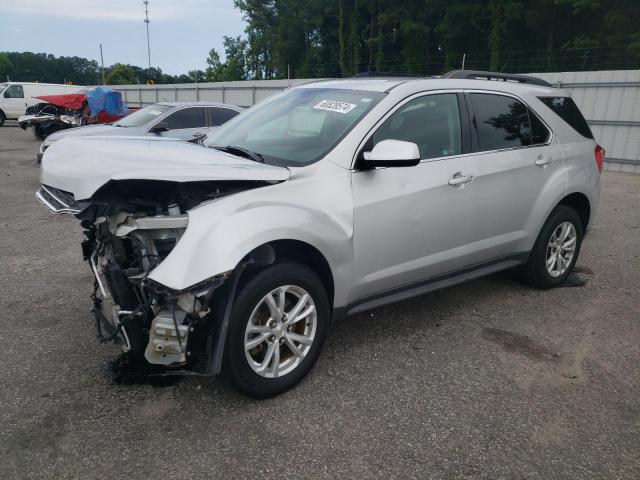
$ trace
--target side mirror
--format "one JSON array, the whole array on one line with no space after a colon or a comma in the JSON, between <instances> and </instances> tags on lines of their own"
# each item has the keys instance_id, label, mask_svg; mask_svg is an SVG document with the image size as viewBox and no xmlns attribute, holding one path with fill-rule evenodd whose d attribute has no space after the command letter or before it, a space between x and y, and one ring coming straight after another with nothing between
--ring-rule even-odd
<instances>
[{"instance_id":1,"label":"side mirror","mask_svg":"<svg viewBox=\"0 0 640 480\"><path fill-rule=\"evenodd\" d=\"M187 143L199 144L207 135L207 133L203 133L202 132L198 133L194 133L190 139L186 140Z\"/></svg>"},{"instance_id":2,"label":"side mirror","mask_svg":"<svg viewBox=\"0 0 640 480\"><path fill-rule=\"evenodd\" d=\"M415 143L397 140L389 139L380 142L375 145L372 151L363 153L363 159L360 163L366 168L385 167L405 167L417 165L420 161L420 154L418 146Z\"/></svg>"},{"instance_id":3,"label":"side mirror","mask_svg":"<svg viewBox=\"0 0 640 480\"><path fill-rule=\"evenodd\" d=\"M208 131L199 131L192 134L192 139L197 139L197 140L201 139L207 135Z\"/></svg>"},{"instance_id":4,"label":"side mirror","mask_svg":"<svg viewBox=\"0 0 640 480\"><path fill-rule=\"evenodd\" d=\"M160 121L152 127L149 131L151 133L158 133L165 132L170 130L168 123L164 121Z\"/></svg>"}]
</instances>

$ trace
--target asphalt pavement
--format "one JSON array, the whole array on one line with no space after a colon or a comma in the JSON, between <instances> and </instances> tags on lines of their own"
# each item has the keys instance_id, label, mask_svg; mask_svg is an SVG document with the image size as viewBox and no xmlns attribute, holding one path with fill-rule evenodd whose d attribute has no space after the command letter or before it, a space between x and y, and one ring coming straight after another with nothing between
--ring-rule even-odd
<instances>
[{"instance_id":1,"label":"asphalt pavement","mask_svg":"<svg viewBox=\"0 0 640 480\"><path fill-rule=\"evenodd\" d=\"M584 285L539 292L523 285L508 271L338 322L315 369L296 389L269 401L247 399L215 379L200 377L181 378L146 375L118 359L118 347L97 343L90 311L91 275L80 253L81 230L74 217L52 215L33 198L40 172L34 160L39 143L10 122L0 129L0 351L0 479L112 479L127 478L208 479L345 479L639 479L640 471L640 175L604 172L601 207L577 263Z\"/></svg>"}]
</instances>

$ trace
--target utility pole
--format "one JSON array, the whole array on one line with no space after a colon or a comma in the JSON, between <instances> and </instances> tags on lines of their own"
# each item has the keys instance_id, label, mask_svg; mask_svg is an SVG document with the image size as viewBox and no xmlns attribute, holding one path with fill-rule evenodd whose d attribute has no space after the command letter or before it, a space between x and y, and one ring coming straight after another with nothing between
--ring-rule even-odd
<instances>
[{"instance_id":1,"label":"utility pole","mask_svg":"<svg viewBox=\"0 0 640 480\"><path fill-rule=\"evenodd\" d=\"M100 42L100 50L101 64L102 80L102 84L105 85L105 74L104 67L103 52L102 45Z\"/></svg>"},{"instance_id":2,"label":"utility pole","mask_svg":"<svg viewBox=\"0 0 640 480\"><path fill-rule=\"evenodd\" d=\"M465 69L466 53L464 53L463 56L462 61L462 65L461 70L464 70Z\"/></svg>"},{"instance_id":3,"label":"utility pole","mask_svg":"<svg viewBox=\"0 0 640 480\"><path fill-rule=\"evenodd\" d=\"M149 25L150 21L148 15L148 6L149 2L148 0L144 0L143 2L145 6L145 18L144 22L146 23L147 45L148 49L148 66L149 70L151 68L150 55L150 51L149 30Z\"/></svg>"}]
</instances>

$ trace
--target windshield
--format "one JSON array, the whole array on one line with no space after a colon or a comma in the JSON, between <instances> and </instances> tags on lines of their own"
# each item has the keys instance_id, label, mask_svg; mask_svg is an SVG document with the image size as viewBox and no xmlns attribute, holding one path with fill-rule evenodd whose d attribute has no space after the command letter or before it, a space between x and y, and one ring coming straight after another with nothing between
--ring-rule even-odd
<instances>
[{"instance_id":1,"label":"windshield","mask_svg":"<svg viewBox=\"0 0 640 480\"><path fill-rule=\"evenodd\" d=\"M156 118L161 114L172 108L170 105L155 104L143 108L126 116L118 121L114 125L121 127L139 127L144 125Z\"/></svg>"},{"instance_id":2,"label":"windshield","mask_svg":"<svg viewBox=\"0 0 640 480\"><path fill-rule=\"evenodd\" d=\"M7 83L0 83L0 95L8 85Z\"/></svg>"},{"instance_id":3,"label":"windshield","mask_svg":"<svg viewBox=\"0 0 640 480\"><path fill-rule=\"evenodd\" d=\"M320 159L374 106L383 98L384 94L377 92L321 88L299 88L286 91L267 100L244 112L209 134L202 143L208 147L239 147L256 153L263 157L266 163L287 166L304 166Z\"/></svg>"}]
</instances>

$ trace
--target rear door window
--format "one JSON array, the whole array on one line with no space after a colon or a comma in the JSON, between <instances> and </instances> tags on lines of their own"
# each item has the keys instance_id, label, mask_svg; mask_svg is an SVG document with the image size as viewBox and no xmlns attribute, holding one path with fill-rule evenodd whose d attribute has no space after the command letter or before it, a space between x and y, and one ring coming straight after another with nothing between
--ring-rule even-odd
<instances>
[{"instance_id":1,"label":"rear door window","mask_svg":"<svg viewBox=\"0 0 640 480\"><path fill-rule=\"evenodd\" d=\"M10 85L4 92L4 97L7 98L24 98L24 91L22 85Z\"/></svg>"},{"instance_id":2,"label":"rear door window","mask_svg":"<svg viewBox=\"0 0 640 480\"><path fill-rule=\"evenodd\" d=\"M559 116L576 131L586 138L593 139L594 137L585 119L575 103L570 97L538 97L539 99Z\"/></svg>"},{"instance_id":3,"label":"rear door window","mask_svg":"<svg viewBox=\"0 0 640 480\"><path fill-rule=\"evenodd\" d=\"M525 146L530 143L530 132L528 115L526 106L512 97L492 94L478 94L472 93L471 96L474 113L473 126L476 132L479 151L497 150Z\"/></svg>"},{"instance_id":4,"label":"rear door window","mask_svg":"<svg viewBox=\"0 0 640 480\"><path fill-rule=\"evenodd\" d=\"M209 107L208 109L210 117L211 126L219 126L225 123L232 118L236 116L239 112L231 109L218 107Z\"/></svg>"},{"instance_id":5,"label":"rear door window","mask_svg":"<svg viewBox=\"0 0 640 480\"><path fill-rule=\"evenodd\" d=\"M478 93L470 94L474 112L473 127L477 136L478 151L489 151L546 144L550 136L550 131L535 114L522 102L512 97L503 95Z\"/></svg>"},{"instance_id":6,"label":"rear door window","mask_svg":"<svg viewBox=\"0 0 640 480\"><path fill-rule=\"evenodd\" d=\"M191 108L184 108L166 117L163 121L167 123L170 130L178 129L197 128L204 127L206 126L205 111L204 107L195 107Z\"/></svg>"},{"instance_id":7,"label":"rear door window","mask_svg":"<svg viewBox=\"0 0 640 480\"><path fill-rule=\"evenodd\" d=\"M371 147L383 140L389 139L400 140L414 143L418 145L421 159L427 159L458 155L462 152L461 141L461 123L457 95L453 94L439 94L427 95L413 99L401 107L388 118L373 135Z\"/></svg>"}]
</instances>

